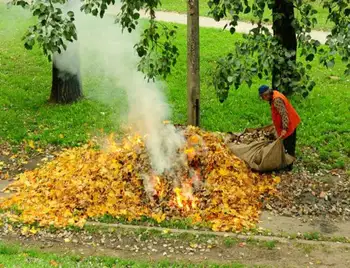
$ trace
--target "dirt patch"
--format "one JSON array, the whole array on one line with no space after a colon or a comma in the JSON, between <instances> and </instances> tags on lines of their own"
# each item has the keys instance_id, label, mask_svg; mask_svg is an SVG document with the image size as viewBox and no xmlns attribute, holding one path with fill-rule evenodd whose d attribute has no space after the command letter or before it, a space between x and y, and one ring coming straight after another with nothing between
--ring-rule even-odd
<instances>
[{"instance_id":1,"label":"dirt patch","mask_svg":"<svg viewBox=\"0 0 350 268\"><path fill-rule=\"evenodd\" d=\"M261 214L260 221L258 226L271 231L275 235L292 235L310 233L318 233L321 235L329 237L343 237L350 238L350 230L349 228L350 222L345 220L339 219L331 219L328 217L292 217L277 215L267 211L265 211Z\"/></svg>"},{"instance_id":2,"label":"dirt patch","mask_svg":"<svg viewBox=\"0 0 350 268\"><path fill-rule=\"evenodd\" d=\"M153 261L164 260L193 263L211 262L221 264L229 264L233 262L237 262L249 265L261 265L275 267L306 267L314 265L318 267L350 267L350 245L342 244L302 244L295 242L282 243L261 241L250 241L230 240L224 237L196 236L173 236L169 234L165 236L143 232L126 233L117 229L110 232L100 232L94 233L88 232L72 233L64 231L55 234L45 233L36 236L26 237L13 234L5 234L1 236L1 240L11 243L20 243L23 247L32 248L37 248L43 251L84 256L111 256L125 259L146 260Z\"/></svg>"}]
</instances>

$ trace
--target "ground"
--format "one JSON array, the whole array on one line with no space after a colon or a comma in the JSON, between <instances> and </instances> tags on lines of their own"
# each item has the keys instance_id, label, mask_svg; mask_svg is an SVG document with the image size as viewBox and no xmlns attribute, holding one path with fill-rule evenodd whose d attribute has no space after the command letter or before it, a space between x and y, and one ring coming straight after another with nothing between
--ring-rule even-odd
<instances>
[{"instance_id":1,"label":"ground","mask_svg":"<svg viewBox=\"0 0 350 268\"><path fill-rule=\"evenodd\" d=\"M310 181L319 187L316 191L302 183L296 188L306 190L291 195L298 205L306 203L324 205L324 211L312 211L311 215L296 215L291 213L293 204L285 211L279 211L271 204L271 211L267 205L259 225L263 230L254 231L251 235L264 235L272 238L267 242L260 236L251 241L228 237L205 237L205 241L191 236L189 240L169 237L160 237L157 232L141 236L142 241L133 233L124 234L124 228L120 237L115 233L104 235L90 229L88 233L61 231L54 234L45 233L35 236L18 235L21 229L10 232L6 225L2 227L1 238L5 243L21 243L23 248L38 248L44 252L61 254L58 258L39 254L18 252L11 255L4 245L0 251L0 263L10 263L15 255L18 261L34 262L44 258L46 267L53 258L60 262L67 253L80 256L95 255L111 256L123 259L134 259L138 264L148 259L153 262L161 260L193 262L211 261L218 264L257 265L277 267L303 267L316 265L320 267L349 267L349 234L348 221L341 215L328 213L333 207L326 207L339 192L333 190L349 181L349 138L350 120L348 110L350 95L348 88L349 78L343 75L344 65L338 61L336 67L328 70L314 62L312 74L318 84L308 99L301 101L296 97L292 100L302 118L302 124L298 133L298 164L293 174L282 174L282 183ZM57 106L46 103L50 88L50 65L37 48L32 51L24 50L20 38L31 21L24 13L13 21L16 11L8 11L0 4L0 85L0 122L1 151L0 160L0 187L4 188L15 175L52 159L53 153L63 147L80 146L102 129L106 132L116 131L119 127L113 119L119 115L115 108L124 100L120 99L110 104L102 103L94 98L93 86L97 83L91 79L84 81L86 99L71 106ZM213 29L201 28L202 127L212 131L241 131L247 127L256 127L270 123L268 106L257 99L256 88L267 81L256 81L251 89L244 85L237 91L231 91L228 101L222 105L217 101L214 90L206 84L210 78L208 72L216 59L231 50L229 44L234 40L230 34ZM176 123L184 123L186 107L185 50L185 26L179 26L179 37L177 42L181 53L179 61L167 83L166 93L173 110L172 120ZM349 188L343 186L342 201L346 202L350 198ZM174 10L166 0L163 9L184 12L178 5ZM323 190L330 194L330 201L324 202ZM340 243L318 243L316 240L335 241ZM217 239L219 246L208 248ZM340 210L345 210L348 203L344 203ZM0 192L0 197L9 194ZM298 242L295 238L304 239Z\"/></svg>"},{"instance_id":2,"label":"ground","mask_svg":"<svg viewBox=\"0 0 350 268\"><path fill-rule=\"evenodd\" d=\"M88 258L90 256L105 256L117 258L124 260L132 260L154 266L158 263L164 261L171 263L185 264L189 266L199 264L231 265L229 267L309 267L348 267L350 260L349 255L350 245L325 242L302 241L292 240L281 240L271 237L267 240L251 237L239 238L233 235L229 236L206 234L193 231L187 232L181 230L177 233L167 229L160 230L133 228L117 225L104 228L91 226L82 232L56 231L56 233L45 232L38 236L26 236L15 234L4 234L1 238L11 244L21 244L24 252L29 249L35 249L49 253L56 253L60 256L75 256L76 260ZM50 256L46 258L46 264L53 259L65 265L65 259ZM38 263L43 257L34 256L30 261L37 259ZM22 254L17 254L19 260ZM22 257L23 261L27 258Z\"/></svg>"}]
</instances>

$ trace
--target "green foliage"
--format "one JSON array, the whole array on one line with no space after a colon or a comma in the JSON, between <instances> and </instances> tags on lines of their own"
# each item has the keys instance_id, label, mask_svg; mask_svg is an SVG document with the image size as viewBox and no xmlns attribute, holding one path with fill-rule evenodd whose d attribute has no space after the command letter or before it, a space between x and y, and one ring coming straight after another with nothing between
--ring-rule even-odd
<instances>
[{"instance_id":1,"label":"green foliage","mask_svg":"<svg viewBox=\"0 0 350 268\"><path fill-rule=\"evenodd\" d=\"M178 48L173 44L176 34L177 26L174 26L171 30L164 24L159 23L152 20L150 22L150 27L145 29L142 35L140 42L135 45L136 50L138 54L141 59L138 68L141 71L146 74L147 78L155 80L156 76L161 76L166 79L171 72L171 67L175 65L177 61L177 57L179 56ZM163 29L162 31L159 31L159 27Z\"/></svg>"},{"instance_id":2,"label":"green foliage","mask_svg":"<svg viewBox=\"0 0 350 268\"><path fill-rule=\"evenodd\" d=\"M116 22L121 24L123 30L127 29L129 33L136 29L140 16L140 12L143 8L149 15L149 25L144 29L139 42L135 44L135 48L140 58L138 69L144 73L148 79L155 80L156 76L161 76L165 78L171 73L171 66L175 66L178 55L178 48L173 44L176 33L176 27L169 29L166 25L156 21L155 18L155 10L160 4L160 0L122 0L121 3L122 4L121 9L117 17ZM98 13L102 18L108 4L114 4L114 0L92 0L88 5L84 5L80 8L86 12L96 16Z\"/></svg>"},{"instance_id":3,"label":"green foliage","mask_svg":"<svg viewBox=\"0 0 350 268\"><path fill-rule=\"evenodd\" d=\"M275 11L275 1L256 0L250 3L246 0L209 0L208 4L211 16L217 21L230 16L230 23L226 25L234 35L236 26L241 14L252 12L257 19L256 27L244 36L244 40L235 44L233 52L218 60L216 67L213 72L213 83L221 103L227 99L229 89L233 86L237 89L245 82L250 88L254 78L267 79L271 76L274 68L284 71L277 74L274 86L283 91L290 89L301 94L306 97L316 84L311 78L308 71L312 68L311 62L319 55L319 62L328 67L333 67L335 63L335 54L340 55L343 62L347 63L346 76L350 73L349 53L350 37L350 19L349 12L350 4L346 1L323 1L323 8L329 9L328 19L334 23L331 33L327 38L326 48L321 47L319 41L312 39L310 32L317 24L317 11L309 1L293 0L286 0L283 5L291 1L300 16L294 18L292 25L295 30L298 43L299 54L298 61L295 60L296 51L288 50L282 46L279 39L271 33L263 23L268 21L264 16L265 10ZM284 14L273 13L274 22L278 21ZM305 65L302 60L306 61Z\"/></svg>"},{"instance_id":4,"label":"green foliage","mask_svg":"<svg viewBox=\"0 0 350 268\"><path fill-rule=\"evenodd\" d=\"M65 4L66 0L35 1L31 2L22 0L13 0L9 5L18 5L24 8L29 8L33 16L37 18L37 23L29 27L23 38L25 48L31 50L36 42L41 46L44 53L50 61L52 59L52 55L56 52L60 53L67 48L66 41L72 42L77 39L76 29L74 23L74 13L70 11L63 15L61 8L57 8L57 4Z\"/></svg>"},{"instance_id":5,"label":"green foliage","mask_svg":"<svg viewBox=\"0 0 350 268\"><path fill-rule=\"evenodd\" d=\"M142 9L148 12L150 20L148 26L141 35L141 40L135 46L136 51L141 59L137 69L144 72L147 77L154 80L157 76L161 76L165 78L171 73L171 67L175 65L178 54L178 48L172 44L176 35L176 27L170 29L165 25L160 23L155 20L155 10L160 4L160 0L121 0L121 9L117 17L116 22L121 24L123 30L130 32L136 29L140 15ZM35 18L36 17L37 23L29 27L23 38L25 48L31 50L36 42L41 46L45 55L51 60L54 53L56 52L60 53L67 48L66 42L72 42L78 38L76 29L74 23L74 11L69 11L64 15L62 11L63 7L69 8L67 0L59 0L37 1L31 2L23 0L13 0L11 4L29 8ZM84 0L79 11L103 18L109 5L114 5L116 0Z\"/></svg>"},{"instance_id":6,"label":"green foliage","mask_svg":"<svg viewBox=\"0 0 350 268\"><path fill-rule=\"evenodd\" d=\"M277 62L280 68L284 70L278 78L275 85L277 88L281 85L288 86L294 90L305 93L312 90L315 85L315 83L307 73L304 65L300 62L294 62L295 52L284 49L273 36L269 33L267 28L262 26L252 33L247 35L243 35L243 39L235 44L234 51L230 53L225 57L218 60L216 68L213 71L213 84L217 90L217 95L219 98L220 102L224 102L228 96L229 89L232 85L237 89L245 82L250 88L256 75L260 79L268 80L271 76L271 72ZM261 34L262 30L266 34Z\"/></svg>"}]
</instances>

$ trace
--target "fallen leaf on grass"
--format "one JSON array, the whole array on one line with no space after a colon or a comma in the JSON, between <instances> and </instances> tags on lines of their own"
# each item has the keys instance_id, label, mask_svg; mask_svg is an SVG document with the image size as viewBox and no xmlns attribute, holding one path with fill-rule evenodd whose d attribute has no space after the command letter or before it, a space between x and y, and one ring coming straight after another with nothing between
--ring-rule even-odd
<instances>
[{"instance_id":1,"label":"fallen leaf on grass","mask_svg":"<svg viewBox=\"0 0 350 268\"><path fill-rule=\"evenodd\" d=\"M56 267L60 264L56 261L54 260L51 260L50 263L51 266Z\"/></svg>"},{"instance_id":2,"label":"fallen leaf on grass","mask_svg":"<svg viewBox=\"0 0 350 268\"><path fill-rule=\"evenodd\" d=\"M33 140L31 140L28 142L28 146L33 149L35 149L35 145Z\"/></svg>"}]
</instances>

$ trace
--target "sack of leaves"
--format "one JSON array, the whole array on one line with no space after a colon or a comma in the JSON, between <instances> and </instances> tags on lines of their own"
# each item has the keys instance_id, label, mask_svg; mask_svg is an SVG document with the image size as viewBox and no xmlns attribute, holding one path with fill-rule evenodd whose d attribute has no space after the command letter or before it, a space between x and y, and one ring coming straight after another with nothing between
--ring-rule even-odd
<instances>
[{"instance_id":1,"label":"sack of leaves","mask_svg":"<svg viewBox=\"0 0 350 268\"><path fill-rule=\"evenodd\" d=\"M261 141L253 142L249 144L236 144L232 143L228 144L228 146L233 154L235 155L245 162L252 170L264 172L282 169L291 164L295 161L295 158L286 153L283 144L282 140L280 138L272 142L268 141Z\"/></svg>"}]
</instances>

